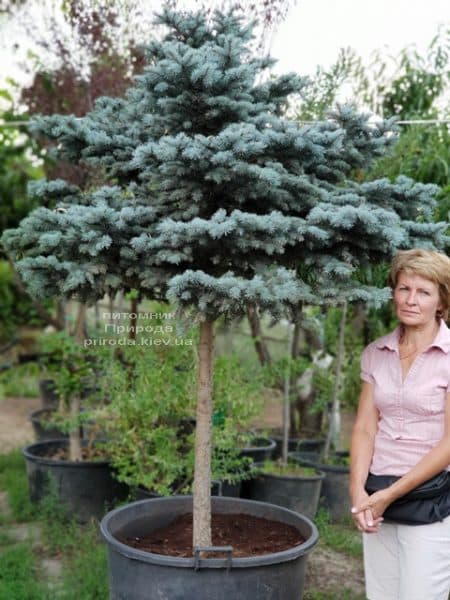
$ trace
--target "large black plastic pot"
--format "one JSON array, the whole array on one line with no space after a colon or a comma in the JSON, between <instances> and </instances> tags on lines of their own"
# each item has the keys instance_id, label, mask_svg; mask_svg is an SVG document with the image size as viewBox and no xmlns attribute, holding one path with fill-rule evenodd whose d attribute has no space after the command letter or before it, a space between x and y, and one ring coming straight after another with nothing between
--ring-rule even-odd
<instances>
[{"instance_id":1,"label":"large black plastic pot","mask_svg":"<svg viewBox=\"0 0 450 600\"><path fill-rule=\"evenodd\" d=\"M278 475L266 473L261 473L255 478L251 480L250 489L250 497L251 499L270 503L285 507L302 514L312 519L314 518L317 512L322 484L326 474L317 470L314 474L308 475Z\"/></svg>"},{"instance_id":2,"label":"large black plastic pot","mask_svg":"<svg viewBox=\"0 0 450 600\"><path fill-rule=\"evenodd\" d=\"M216 496L239 497L241 488L241 482L233 483L229 483L225 481L212 480L211 485L211 495ZM137 500L142 500L150 498L164 497L143 487L139 486L134 491L134 498Z\"/></svg>"},{"instance_id":3,"label":"large black plastic pot","mask_svg":"<svg viewBox=\"0 0 450 600\"><path fill-rule=\"evenodd\" d=\"M350 502L349 495L349 467L345 465L331 465L304 459L296 453L292 453L289 457L303 465L312 467L325 473L325 478L322 483L321 497L324 507L328 510L333 521L338 521L349 517L349 513ZM336 457L344 458L348 453L336 453Z\"/></svg>"},{"instance_id":4,"label":"large black plastic pot","mask_svg":"<svg viewBox=\"0 0 450 600\"><path fill-rule=\"evenodd\" d=\"M128 487L116 480L113 476L112 469L108 461L85 461L75 462L49 458L45 455L52 451L68 447L68 440L61 439L39 442L28 446L23 450L26 466L31 502L40 502L50 493L55 493L68 516L75 518L80 523L86 522L93 518L100 519L115 502L126 499L129 492Z\"/></svg>"},{"instance_id":5,"label":"large black plastic pot","mask_svg":"<svg viewBox=\"0 0 450 600\"><path fill-rule=\"evenodd\" d=\"M108 545L110 600L257 600L299 600L303 597L304 575L307 556L318 540L318 532L313 523L305 517L287 509L265 503L222 497L212 497L212 513L242 513L278 521L295 526L305 539L304 543L282 552L247 558L214 558L200 559L196 565L194 558L170 557L141 551L121 543L118 538L134 537L166 525L180 515L192 512L192 496L177 496L140 501L118 508L104 517L101 523L101 531Z\"/></svg>"}]
</instances>

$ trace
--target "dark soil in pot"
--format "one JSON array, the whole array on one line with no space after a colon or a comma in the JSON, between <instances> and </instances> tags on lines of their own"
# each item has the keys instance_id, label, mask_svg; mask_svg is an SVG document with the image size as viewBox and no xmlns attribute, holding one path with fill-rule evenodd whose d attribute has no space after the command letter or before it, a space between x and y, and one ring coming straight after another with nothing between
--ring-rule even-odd
<instances>
[{"instance_id":1,"label":"dark soil in pot","mask_svg":"<svg viewBox=\"0 0 450 600\"><path fill-rule=\"evenodd\" d=\"M306 559L318 540L318 531L310 519L284 508L266 503L221 497L211 498L213 521L215 515L244 515L293 526L304 542L290 547L283 551L266 553L255 556L236 557L230 545L221 546L219 551L209 552L207 557L197 555L188 557L163 555L134 548L119 540L138 538L174 523L177 518L188 514L192 520L192 496L175 496L135 502L116 509L104 517L101 524L101 532L108 546L110 600L216 600L301 600L303 594Z\"/></svg>"},{"instance_id":2,"label":"dark soil in pot","mask_svg":"<svg viewBox=\"0 0 450 600\"><path fill-rule=\"evenodd\" d=\"M233 546L233 557L248 557L281 552L300 544L305 541L295 527L275 521L243 514L214 514L212 518L212 542L214 546ZM171 523L148 534L143 532L142 536L122 539L120 541L137 549L153 553L169 556L189 557L193 556L192 539L192 514L185 514L178 517Z\"/></svg>"}]
</instances>

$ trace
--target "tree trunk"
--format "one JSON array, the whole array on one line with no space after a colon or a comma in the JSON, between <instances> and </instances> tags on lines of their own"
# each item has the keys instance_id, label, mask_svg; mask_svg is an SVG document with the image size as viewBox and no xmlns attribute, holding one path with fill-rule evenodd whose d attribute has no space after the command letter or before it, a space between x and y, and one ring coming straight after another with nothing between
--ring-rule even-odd
<instances>
[{"instance_id":1,"label":"tree trunk","mask_svg":"<svg viewBox=\"0 0 450 600\"><path fill-rule=\"evenodd\" d=\"M206 546L211 546L211 464L212 442L212 392L214 336L213 322L205 321L200 324L199 358L198 391L196 422L195 449L195 464L193 494L193 547Z\"/></svg>"},{"instance_id":2,"label":"tree trunk","mask_svg":"<svg viewBox=\"0 0 450 600\"><path fill-rule=\"evenodd\" d=\"M271 362L271 357L269 351L262 334L261 325L255 304L249 304L247 307L247 317L249 322L251 333L259 360L262 366Z\"/></svg>"},{"instance_id":3,"label":"tree trunk","mask_svg":"<svg viewBox=\"0 0 450 600\"><path fill-rule=\"evenodd\" d=\"M69 435L69 452L71 461L81 461L82 459L81 442L80 429L78 425L72 429ZM74 336L76 343L83 344L85 331L86 313L86 304L80 303L75 326ZM81 406L81 401L78 394L70 399L70 418L76 420L79 418Z\"/></svg>"},{"instance_id":4,"label":"tree trunk","mask_svg":"<svg viewBox=\"0 0 450 600\"><path fill-rule=\"evenodd\" d=\"M289 361L286 369L284 383L283 423L282 459L282 464L287 466L288 458L288 445L290 430L291 408L291 396L290 392L291 388L291 363L293 348L293 325L290 321L288 324L287 347L287 354Z\"/></svg>"},{"instance_id":5,"label":"tree trunk","mask_svg":"<svg viewBox=\"0 0 450 600\"><path fill-rule=\"evenodd\" d=\"M301 321L302 309L301 304L296 313L294 320L294 327L292 343L290 350L290 356L294 361L299 356L300 348L300 341L302 330L302 325ZM291 391L290 396L290 436L294 438L298 436L297 418L295 407L292 402L292 390L295 389L295 377L292 377L290 384Z\"/></svg>"},{"instance_id":6,"label":"tree trunk","mask_svg":"<svg viewBox=\"0 0 450 600\"><path fill-rule=\"evenodd\" d=\"M340 429L340 410L339 391L345 348L345 332L347 313L347 302L344 302L342 308L342 314L339 327L338 350L337 354L335 380L333 390L333 395L329 420L329 426L324 451L324 461L328 458L330 450L331 444L337 445L337 439Z\"/></svg>"},{"instance_id":7,"label":"tree trunk","mask_svg":"<svg viewBox=\"0 0 450 600\"><path fill-rule=\"evenodd\" d=\"M130 326L129 333L129 340L136 340L136 329L138 320L137 316L138 308L138 298L131 298L130 312L129 325Z\"/></svg>"}]
</instances>

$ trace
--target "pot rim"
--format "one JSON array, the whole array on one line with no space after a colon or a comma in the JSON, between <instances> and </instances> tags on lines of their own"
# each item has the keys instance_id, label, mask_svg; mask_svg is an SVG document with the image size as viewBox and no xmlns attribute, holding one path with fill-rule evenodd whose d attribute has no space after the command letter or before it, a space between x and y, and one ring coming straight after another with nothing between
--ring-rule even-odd
<instances>
[{"instance_id":1,"label":"pot rim","mask_svg":"<svg viewBox=\"0 0 450 600\"><path fill-rule=\"evenodd\" d=\"M49 445L56 448L63 447L67 447L69 444L69 439L59 438L57 439L44 440L27 445L22 450L22 454L26 460L46 466L59 467L69 466L78 468L91 467L96 467L103 468L106 466L110 466L110 460L92 460L72 461L52 458L33 453L36 449L38 447ZM81 446L87 446L87 440L81 439Z\"/></svg>"},{"instance_id":2,"label":"pot rim","mask_svg":"<svg viewBox=\"0 0 450 600\"><path fill-rule=\"evenodd\" d=\"M169 556L152 553L137 549L120 542L109 530L110 524L120 513L129 511L138 506L153 503L168 503L168 512L170 512L170 503L179 503L181 498L184 502L192 502L192 496L172 496L170 497L148 499L135 502L116 508L105 515L101 521L100 526L101 533L110 548L129 559L151 564L169 567L194 568L195 562L193 557L186 558ZM319 536L317 528L309 518L286 508L263 502L225 497L211 497L212 506L229 503L237 503L247 506L251 505L258 506L264 509L263 513L275 509L279 512L288 513L296 519L307 523L311 531L311 535L303 543L283 551L257 556L241 558L231 558L231 568L247 568L263 566L291 561L309 553L318 541ZM226 567L226 559L201 559L201 569ZM267 517L275 520L273 517Z\"/></svg>"},{"instance_id":3,"label":"pot rim","mask_svg":"<svg viewBox=\"0 0 450 600\"><path fill-rule=\"evenodd\" d=\"M325 472L319 469L315 469L317 473L313 475L290 475L286 474L281 475L262 471L256 476L262 476L275 479L282 480L287 480L292 481L296 480L305 481L319 481L323 480L326 476ZM312 468L311 466L306 468Z\"/></svg>"}]
</instances>

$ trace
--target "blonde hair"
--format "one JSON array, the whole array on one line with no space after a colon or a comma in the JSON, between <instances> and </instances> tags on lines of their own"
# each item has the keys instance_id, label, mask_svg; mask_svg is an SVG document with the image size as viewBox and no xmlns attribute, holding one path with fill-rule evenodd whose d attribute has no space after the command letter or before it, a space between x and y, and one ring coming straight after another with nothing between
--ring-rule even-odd
<instances>
[{"instance_id":1,"label":"blonde hair","mask_svg":"<svg viewBox=\"0 0 450 600\"><path fill-rule=\"evenodd\" d=\"M437 311L436 318L448 319L450 304L450 258L446 255L439 252L426 249L417 248L398 252L394 257L391 264L391 268L388 281L392 290L396 287L400 273L404 272L409 274L413 273L421 276L438 285L439 295L442 309Z\"/></svg>"}]
</instances>

